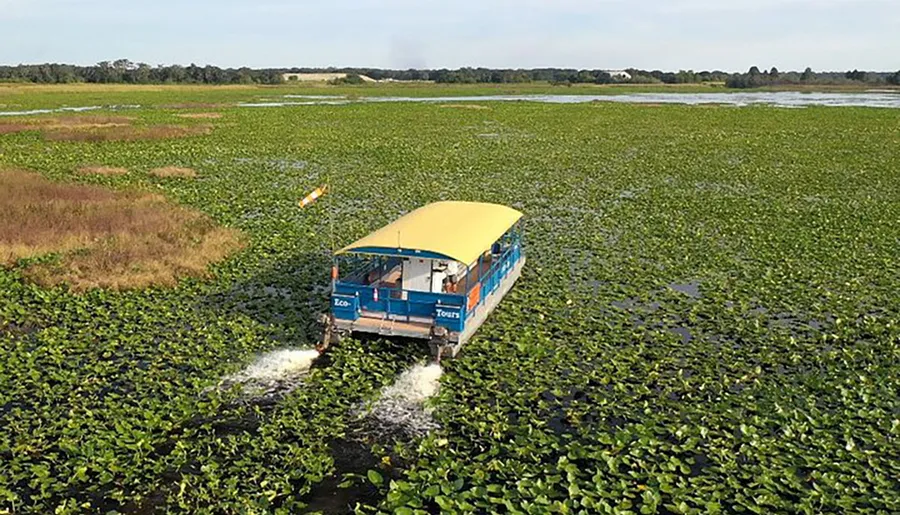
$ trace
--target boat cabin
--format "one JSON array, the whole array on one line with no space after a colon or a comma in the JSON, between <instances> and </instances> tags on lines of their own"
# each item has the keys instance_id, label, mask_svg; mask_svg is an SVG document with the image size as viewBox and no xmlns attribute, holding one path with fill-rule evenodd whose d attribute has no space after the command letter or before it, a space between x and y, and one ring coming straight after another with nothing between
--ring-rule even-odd
<instances>
[{"instance_id":1,"label":"boat cabin","mask_svg":"<svg viewBox=\"0 0 900 515\"><path fill-rule=\"evenodd\" d=\"M331 304L331 326L338 333L362 332L428 339L436 356L454 355L483 322L520 275L525 260L521 245L520 212L501 205L471 202L443 201L420 207L377 231L343 248L336 253L340 270L349 270L343 278L334 270Z\"/></svg>"}]
</instances>

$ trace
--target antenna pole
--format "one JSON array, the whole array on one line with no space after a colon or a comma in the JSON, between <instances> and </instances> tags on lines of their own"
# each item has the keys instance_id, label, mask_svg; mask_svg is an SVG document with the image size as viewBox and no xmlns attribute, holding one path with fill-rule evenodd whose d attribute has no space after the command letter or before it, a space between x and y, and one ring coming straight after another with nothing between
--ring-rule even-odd
<instances>
[{"instance_id":1,"label":"antenna pole","mask_svg":"<svg viewBox=\"0 0 900 515\"><path fill-rule=\"evenodd\" d=\"M328 207L329 230L330 236L330 249L332 261L331 284L332 294L334 291L338 273L337 258L335 252L334 225L334 211L333 200L329 198ZM330 179L330 173L327 179L326 188L331 189L332 187ZM331 191L330 197L333 197L334 191Z\"/></svg>"}]
</instances>

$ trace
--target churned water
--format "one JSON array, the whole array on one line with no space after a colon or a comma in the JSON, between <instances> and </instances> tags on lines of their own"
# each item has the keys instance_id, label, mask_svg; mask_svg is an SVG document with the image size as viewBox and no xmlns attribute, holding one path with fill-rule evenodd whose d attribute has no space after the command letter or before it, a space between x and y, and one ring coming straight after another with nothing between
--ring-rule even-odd
<instances>
[{"instance_id":1,"label":"churned water","mask_svg":"<svg viewBox=\"0 0 900 515\"><path fill-rule=\"evenodd\" d=\"M424 436L429 432L440 427L432 418L432 409L426 405L426 401L438 392L442 370L438 364L416 364L401 374L393 384L384 388L378 398L361 411L368 427L383 435L398 434L415 438Z\"/></svg>"},{"instance_id":2,"label":"churned water","mask_svg":"<svg viewBox=\"0 0 900 515\"><path fill-rule=\"evenodd\" d=\"M314 349L280 349L262 355L244 369L223 379L220 388L230 388L234 385L240 385L245 395L258 398L280 395L293 390L299 385L303 377L307 375L313 363L320 354Z\"/></svg>"}]
</instances>

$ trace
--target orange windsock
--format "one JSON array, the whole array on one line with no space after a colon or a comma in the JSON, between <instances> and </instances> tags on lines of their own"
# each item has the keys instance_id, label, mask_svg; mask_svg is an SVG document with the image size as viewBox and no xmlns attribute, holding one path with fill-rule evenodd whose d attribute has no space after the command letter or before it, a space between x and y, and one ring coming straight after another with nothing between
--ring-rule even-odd
<instances>
[{"instance_id":1,"label":"orange windsock","mask_svg":"<svg viewBox=\"0 0 900 515\"><path fill-rule=\"evenodd\" d=\"M301 200L299 202L299 206L302 208L308 206L323 195L324 195L327 190L327 185L323 185L312 192Z\"/></svg>"}]
</instances>

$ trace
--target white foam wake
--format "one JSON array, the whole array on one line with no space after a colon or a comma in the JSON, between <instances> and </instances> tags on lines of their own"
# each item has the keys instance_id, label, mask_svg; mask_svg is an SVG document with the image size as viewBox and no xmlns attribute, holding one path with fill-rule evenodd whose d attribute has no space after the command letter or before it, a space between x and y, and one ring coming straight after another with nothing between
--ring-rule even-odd
<instances>
[{"instance_id":1,"label":"white foam wake","mask_svg":"<svg viewBox=\"0 0 900 515\"><path fill-rule=\"evenodd\" d=\"M440 426L432 418L432 408L425 405L426 401L438 392L442 373L441 367L436 364L427 365L417 364L402 373L393 384L384 388L378 399L371 404L364 415L370 425L380 432L389 433L399 432L411 437L421 437Z\"/></svg>"},{"instance_id":2,"label":"white foam wake","mask_svg":"<svg viewBox=\"0 0 900 515\"><path fill-rule=\"evenodd\" d=\"M220 388L230 388L234 385L241 385L244 395L254 397L264 397L286 393L299 386L302 379L309 371L314 361L320 354L314 349L281 349L261 355L252 363L242 370L223 379Z\"/></svg>"}]
</instances>

